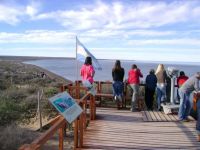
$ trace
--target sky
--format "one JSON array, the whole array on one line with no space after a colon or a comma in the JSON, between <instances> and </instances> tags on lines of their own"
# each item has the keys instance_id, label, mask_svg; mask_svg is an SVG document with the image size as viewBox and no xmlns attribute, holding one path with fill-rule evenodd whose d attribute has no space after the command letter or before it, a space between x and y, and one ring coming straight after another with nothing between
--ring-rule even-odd
<instances>
[{"instance_id":1,"label":"sky","mask_svg":"<svg viewBox=\"0 0 200 150\"><path fill-rule=\"evenodd\" d=\"M0 55L17 56L35 56L58 57L76 57L76 36L97 59L111 59L161 61L200 62L200 0L120 0L32 0L0 0Z\"/></svg>"}]
</instances>

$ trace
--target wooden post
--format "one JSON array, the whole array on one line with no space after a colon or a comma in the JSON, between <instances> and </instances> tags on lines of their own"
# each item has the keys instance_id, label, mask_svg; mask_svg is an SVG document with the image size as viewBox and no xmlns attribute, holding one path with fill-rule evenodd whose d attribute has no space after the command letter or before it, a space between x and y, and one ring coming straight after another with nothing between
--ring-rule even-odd
<instances>
[{"instance_id":1,"label":"wooden post","mask_svg":"<svg viewBox=\"0 0 200 150\"><path fill-rule=\"evenodd\" d=\"M90 120L93 120L93 104L92 95L90 95L90 101L89 99L90 103L90 107L89 105L90 109Z\"/></svg>"},{"instance_id":2,"label":"wooden post","mask_svg":"<svg viewBox=\"0 0 200 150\"><path fill-rule=\"evenodd\" d=\"M95 96L92 96L93 106L93 120L95 120L96 116L96 107L95 100Z\"/></svg>"},{"instance_id":3,"label":"wooden post","mask_svg":"<svg viewBox=\"0 0 200 150\"><path fill-rule=\"evenodd\" d=\"M102 93L102 84L100 80L99 83L99 93ZM100 98L100 102L99 106L101 107L101 102L102 98L100 96L99 100Z\"/></svg>"},{"instance_id":4,"label":"wooden post","mask_svg":"<svg viewBox=\"0 0 200 150\"><path fill-rule=\"evenodd\" d=\"M87 115L84 111L83 114L83 126L84 132L86 130L87 124Z\"/></svg>"},{"instance_id":5,"label":"wooden post","mask_svg":"<svg viewBox=\"0 0 200 150\"><path fill-rule=\"evenodd\" d=\"M60 88L60 92L63 92L64 90L64 85L61 85Z\"/></svg>"},{"instance_id":6,"label":"wooden post","mask_svg":"<svg viewBox=\"0 0 200 150\"><path fill-rule=\"evenodd\" d=\"M124 95L124 103L125 107L124 105L125 109L126 107L127 94L128 92L127 91L127 87L128 85L126 81L124 84L125 88Z\"/></svg>"},{"instance_id":7,"label":"wooden post","mask_svg":"<svg viewBox=\"0 0 200 150\"><path fill-rule=\"evenodd\" d=\"M80 97L80 87L79 89L80 85L80 81L76 80L75 83L76 87L77 86L76 90L76 94L75 94L77 99L81 98Z\"/></svg>"},{"instance_id":8,"label":"wooden post","mask_svg":"<svg viewBox=\"0 0 200 150\"><path fill-rule=\"evenodd\" d=\"M74 122L74 148L75 150L78 146L78 120L77 118Z\"/></svg>"},{"instance_id":9,"label":"wooden post","mask_svg":"<svg viewBox=\"0 0 200 150\"><path fill-rule=\"evenodd\" d=\"M79 147L82 148L83 146L83 113L81 113L79 117L79 130L80 132L79 145L80 143Z\"/></svg>"},{"instance_id":10,"label":"wooden post","mask_svg":"<svg viewBox=\"0 0 200 150\"><path fill-rule=\"evenodd\" d=\"M64 143L64 125L60 128L59 129L59 150L63 150L64 145L63 141Z\"/></svg>"},{"instance_id":11,"label":"wooden post","mask_svg":"<svg viewBox=\"0 0 200 150\"><path fill-rule=\"evenodd\" d=\"M41 96L38 90L38 107L39 119L40 127L40 131L42 131L42 119L41 112L40 101L42 93L41 92Z\"/></svg>"}]
</instances>

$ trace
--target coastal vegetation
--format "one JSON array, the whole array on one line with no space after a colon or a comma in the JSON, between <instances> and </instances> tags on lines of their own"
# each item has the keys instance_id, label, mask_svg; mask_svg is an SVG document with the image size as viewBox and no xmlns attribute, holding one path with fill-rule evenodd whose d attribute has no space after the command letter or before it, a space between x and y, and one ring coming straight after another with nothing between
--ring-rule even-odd
<instances>
[{"instance_id":1,"label":"coastal vegetation","mask_svg":"<svg viewBox=\"0 0 200 150\"><path fill-rule=\"evenodd\" d=\"M1 60L0 63L0 131L0 149L4 150L13 150L18 149L19 146L25 143L29 143L39 134L27 128L25 129L26 125L33 124L37 115L38 107L38 93L43 93L40 99L40 105L42 112L42 117L49 119L57 115L57 111L52 107L48 101L48 98L58 93L62 84L66 84L70 82L56 75L45 70L32 65L25 64L18 60L16 61Z\"/></svg>"}]
</instances>

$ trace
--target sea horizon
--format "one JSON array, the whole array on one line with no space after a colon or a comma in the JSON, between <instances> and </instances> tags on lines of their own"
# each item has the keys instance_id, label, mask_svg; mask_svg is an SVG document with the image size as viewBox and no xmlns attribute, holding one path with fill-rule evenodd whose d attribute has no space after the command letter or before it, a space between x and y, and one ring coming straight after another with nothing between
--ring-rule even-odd
<instances>
[{"instance_id":1,"label":"sea horizon","mask_svg":"<svg viewBox=\"0 0 200 150\"><path fill-rule=\"evenodd\" d=\"M24 63L35 65L41 67L50 71L65 78L66 79L73 81L77 80L81 80L81 78L79 74L80 67L82 66L83 62L79 62L74 58L57 58L45 59L45 57L41 58L43 59L24 61ZM152 69L156 70L158 64L164 64L166 71L168 67L173 67L179 70L179 71L183 71L185 72L187 76L191 76L195 73L200 71L200 63L190 62L181 62L161 61L149 61L143 60L145 61L137 60L120 60L121 62L122 67L124 67L125 71L125 75L124 79L127 79L128 75L128 72L131 68L132 64L136 64L143 74L144 76L141 80L143 83L145 80L145 78L148 74L150 69ZM112 81L112 79L111 72L115 62L115 59L99 59L99 63L101 64L102 68L102 70L96 70L96 72L94 78L96 80L108 81Z\"/></svg>"}]
</instances>

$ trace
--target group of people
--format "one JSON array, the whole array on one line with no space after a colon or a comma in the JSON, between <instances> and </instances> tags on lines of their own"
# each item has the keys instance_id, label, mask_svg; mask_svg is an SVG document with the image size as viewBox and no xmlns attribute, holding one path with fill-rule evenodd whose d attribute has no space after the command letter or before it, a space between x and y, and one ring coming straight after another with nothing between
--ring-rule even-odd
<instances>
[{"instance_id":1,"label":"group of people","mask_svg":"<svg viewBox=\"0 0 200 150\"><path fill-rule=\"evenodd\" d=\"M163 64L159 64L156 70L151 69L145 80L145 102L148 110L153 110L153 104L155 92L156 92L157 108L159 110L161 110L161 104L167 100L167 91L166 93L167 85L167 80L168 76ZM182 70L180 75L177 79L178 92L178 96L180 100L180 103L178 116L180 121L189 121L188 118L190 111L192 107L191 105L190 96L193 91L200 91L199 83L200 77L200 72L198 72L194 75L192 77L188 78ZM120 60L116 60L115 64L112 70L114 101L115 99L118 104L122 103L124 87L124 79L125 71L121 64ZM131 107L131 112L137 111L139 89L140 79L143 75L137 65L134 63L128 73L128 78L126 81L130 86L133 92L132 94ZM83 84L86 88L87 87L91 92L92 88L94 92L93 84L94 80L93 79L95 71L92 65L92 61L91 57L86 57L84 65L81 67L80 74L82 76ZM197 103L197 114L198 118L197 125L197 129L199 136L199 142L200 140L200 99Z\"/></svg>"}]
</instances>

